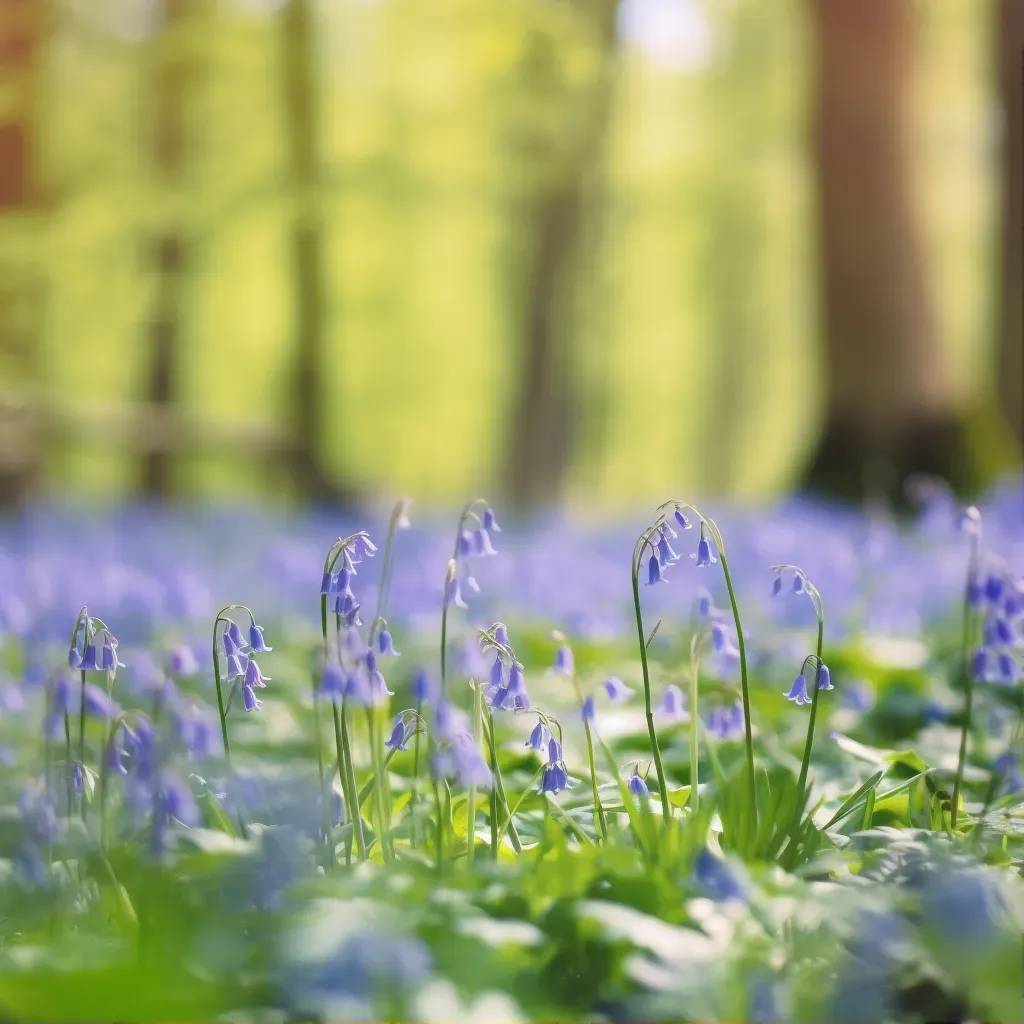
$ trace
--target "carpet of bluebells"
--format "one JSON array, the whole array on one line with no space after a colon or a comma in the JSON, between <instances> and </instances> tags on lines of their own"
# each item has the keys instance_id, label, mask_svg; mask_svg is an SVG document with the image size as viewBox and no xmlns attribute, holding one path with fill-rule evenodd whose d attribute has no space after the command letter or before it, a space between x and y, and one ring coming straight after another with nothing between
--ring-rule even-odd
<instances>
[{"instance_id":1,"label":"carpet of bluebells","mask_svg":"<svg viewBox=\"0 0 1024 1024\"><path fill-rule=\"evenodd\" d=\"M351 524L311 515L272 519L236 512L28 512L0 527L0 1015L9 1020L707 1020L740 1021L1024 1020L1024 672L1024 497L1014 481L965 509L938 485L921 483L910 518L879 508L843 510L793 500L770 509L696 508L674 499L629 525L553 520L513 527L483 500L444 523L401 501L390 515Z\"/></svg>"}]
</instances>

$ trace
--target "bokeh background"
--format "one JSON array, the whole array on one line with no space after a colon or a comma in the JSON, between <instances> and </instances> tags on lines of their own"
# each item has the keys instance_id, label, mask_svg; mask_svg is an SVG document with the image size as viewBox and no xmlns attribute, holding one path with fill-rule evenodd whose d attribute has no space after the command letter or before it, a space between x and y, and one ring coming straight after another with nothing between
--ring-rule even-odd
<instances>
[{"instance_id":1,"label":"bokeh background","mask_svg":"<svg viewBox=\"0 0 1024 1024\"><path fill-rule=\"evenodd\" d=\"M1021 416L1020 205L1024 1L776 0L149 0L0 0L0 498L7 507L41 499L353 503L401 493L441 506L481 492L510 509L564 501L579 509L614 510L680 492L750 501L804 486L851 498L880 493L898 500L908 473L938 473L969 492L1018 464Z\"/></svg>"}]
</instances>

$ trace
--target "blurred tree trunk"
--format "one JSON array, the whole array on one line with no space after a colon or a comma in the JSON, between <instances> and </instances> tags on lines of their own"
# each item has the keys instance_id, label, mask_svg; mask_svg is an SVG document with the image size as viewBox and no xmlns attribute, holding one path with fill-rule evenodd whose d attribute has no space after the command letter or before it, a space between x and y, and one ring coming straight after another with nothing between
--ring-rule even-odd
<instances>
[{"instance_id":1,"label":"blurred tree trunk","mask_svg":"<svg viewBox=\"0 0 1024 1024\"><path fill-rule=\"evenodd\" d=\"M17 393L8 397L22 400L0 411L0 507L11 507L23 499L40 474L42 458L41 443L34 425L28 391L37 378L44 285L38 265L17 257L0 265L0 380L17 386ZM0 216L13 221L32 217L40 211L42 204L35 166L35 122L37 114L37 71L47 6L42 0L0 0L0 151ZM14 247L23 256L24 246ZM31 224L26 221L25 230L31 231Z\"/></svg>"},{"instance_id":2,"label":"blurred tree trunk","mask_svg":"<svg viewBox=\"0 0 1024 1024\"><path fill-rule=\"evenodd\" d=\"M823 326L827 357L827 415L823 435L806 476L810 488L846 497L880 493L899 500L904 479L913 472L935 474L962 486L965 480L963 428L957 414L912 195L907 123L914 44L914 4L909 0L811 0L818 70L813 132L822 274Z\"/></svg>"},{"instance_id":3,"label":"blurred tree trunk","mask_svg":"<svg viewBox=\"0 0 1024 1024\"><path fill-rule=\"evenodd\" d=\"M195 70L180 37L190 29L187 23L194 0L164 0L164 25L159 43L153 96L152 158L161 187L171 193L180 190L187 158L185 121ZM159 410L172 409L178 401L179 364L182 335L183 282L188 256L187 242L180 224L169 221L152 240L149 259L157 274L154 305L149 322L150 354L147 383L147 400ZM173 490L172 452L165 448L156 447L142 453L142 492L148 499L165 500Z\"/></svg>"},{"instance_id":4,"label":"blurred tree trunk","mask_svg":"<svg viewBox=\"0 0 1024 1024\"><path fill-rule=\"evenodd\" d=\"M1024 140L1024 0L1001 0L995 27L997 31L999 83L1003 112L1001 251L1001 290L999 308L999 355L997 371L1001 405L1020 445L1024 445L1024 324L1022 320L1022 293L1024 289Z\"/></svg>"},{"instance_id":5,"label":"blurred tree trunk","mask_svg":"<svg viewBox=\"0 0 1024 1024\"><path fill-rule=\"evenodd\" d=\"M313 18L311 0L290 0L283 13L284 52L283 57L285 110L295 197L295 213L291 236L291 256L295 304L296 360L291 392L293 445L290 468L298 492L308 500L349 504L355 496L332 480L324 464L323 445L332 424L326 413L321 380L328 371L324 354L326 335L326 292L324 282L324 237L318 196L320 185L320 148Z\"/></svg>"},{"instance_id":6,"label":"blurred tree trunk","mask_svg":"<svg viewBox=\"0 0 1024 1024\"><path fill-rule=\"evenodd\" d=\"M518 394L513 406L505 483L511 503L521 509L557 499L571 452L575 404L570 349L571 274L583 227L588 177L601 153L612 100L615 68L617 0L580 0L580 7L592 20L600 64L588 103L573 113L584 120L572 153L561 159L555 180L545 185L526 217L530 244L520 344L522 360L517 379Z\"/></svg>"}]
</instances>

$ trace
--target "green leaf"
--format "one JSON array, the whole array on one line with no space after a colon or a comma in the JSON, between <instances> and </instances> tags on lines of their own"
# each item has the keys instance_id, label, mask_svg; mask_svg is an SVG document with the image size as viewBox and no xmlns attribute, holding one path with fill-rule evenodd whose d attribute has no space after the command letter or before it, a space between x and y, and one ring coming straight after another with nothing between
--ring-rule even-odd
<instances>
[{"instance_id":1,"label":"green leaf","mask_svg":"<svg viewBox=\"0 0 1024 1024\"><path fill-rule=\"evenodd\" d=\"M825 831L831 827L852 811L862 797L874 789L884 776L885 769L878 771L865 782L849 797L843 803L833 816L824 826Z\"/></svg>"},{"instance_id":2,"label":"green leaf","mask_svg":"<svg viewBox=\"0 0 1024 1024\"><path fill-rule=\"evenodd\" d=\"M662 619L659 619L648 636L644 647L648 650L662 623Z\"/></svg>"}]
</instances>

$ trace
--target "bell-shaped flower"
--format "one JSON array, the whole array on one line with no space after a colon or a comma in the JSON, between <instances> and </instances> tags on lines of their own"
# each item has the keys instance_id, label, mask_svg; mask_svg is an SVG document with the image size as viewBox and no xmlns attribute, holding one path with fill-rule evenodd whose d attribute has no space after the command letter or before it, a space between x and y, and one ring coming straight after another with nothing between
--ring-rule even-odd
<instances>
[{"instance_id":1,"label":"bell-shaped flower","mask_svg":"<svg viewBox=\"0 0 1024 1024\"><path fill-rule=\"evenodd\" d=\"M566 675L572 675L574 671L574 657L571 649L567 644L563 644L556 650L553 669L555 673Z\"/></svg>"},{"instance_id":2,"label":"bell-shaped flower","mask_svg":"<svg viewBox=\"0 0 1024 1024\"><path fill-rule=\"evenodd\" d=\"M381 655L399 656L399 652L394 648L392 636L389 630L386 627L380 631L378 638L378 649Z\"/></svg>"},{"instance_id":3,"label":"bell-shaped flower","mask_svg":"<svg viewBox=\"0 0 1024 1024\"><path fill-rule=\"evenodd\" d=\"M657 554L651 554L648 564L648 576L647 585L653 585L658 583L667 582L662 572L662 565L658 558Z\"/></svg>"},{"instance_id":4,"label":"bell-shaped flower","mask_svg":"<svg viewBox=\"0 0 1024 1024\"><path fill-rule=\"evenodd\" d=\"M263 627L253 624L249 627L249 645L252 651L258 653L264 653L272 651L273 647L266 646Z\"/></svg>"},{"instance_id":5,"label":"bell-shaped flower","mask_svg":"<svg viewBox=\"0 0 1024 1024\"><path fill-rule=\"evenodd\" d=\"M247 712L258 711L263 707L263 702L256 698L253 687L243 684L242 690L244 707Z\"/></svg>"},{"instance_id":6,"label":"bell-shaped flower","mask_svg":"<svg viewBox=\"0 0 1024 1024\"><path fill-rule=\"evenodd\" d=\"M407 743L409 735L406 726L406 719L404 713L400 713L393 719L393 727L390 736L385 742L385 746L395 751L402 750L407 750Z\"/></svg>"},{"instance_id":7,"label":"bell-shaped flower","mask_svg":"<svg viewBox=\"0 0 1024 1024\"><path fill-rule=\"evenodd\" d=\"M679 687L674 684L666 688L661 701L659 711L671 721L678 722L688 719L688 715L685 705L685 698Z\"/></svg>"},{"instance_id":8,"label":"bell-shaped flower","mask_svg":"<svg viewBox=\"0 0 1024 1024\"><path fill-rule=\"evenodd\" d=\"M497 553L493 546L489 532L481 526L473 533L474 546L475 554L486 557L496 555Z\"/></svg>"},{"instance_id":9,"label":"bell-shaped flower","mask_svg":"<svg viewBox=\"0 0 1024 1024\"><path fill-rule=\"evenodd\" d=\"M244 676L244 686L251 688L264 688L269 678L263 676L255 659L249 657Z\"/></svg>"},{"instance_id":10,"label":"bell-shaped flower","mask_svg":"<svg viewBox=\"0 0 1024 1024\"><path fill-rule=\"evenodd\" d=\"M238 650L242 649L245 645L239 625L235 621L231 620L228 624L226 632Z\"/></svg>"},{"instance_id":11,"label":"bell-shaped flower","mask_svg":"<svg viewBox=\"0 0 1024 1024\"><path fill-rule=\"evenodd\" d=\"M677 507L674 511L674 517L676 522L680 527L682 529L687 530L692 528L692 524L686 515Z\"/></svg>"},{"instance_id":12,"label":"bell-shaped flower","mask_svg":"<svg viewBox=\"0 0 1024 1024\"><path fill-rule=\"evenodd\" d=\"M614 703L621 703L628 700L633 695L634 690L626 685L617 677L611 676L602 684L610 700Z\"/></svg>"},{"instance_id":13,"label":"bell-shaped flower","mask_svg":"<svg viewBox=\"0 0 1024 1024\"><path fill-rule=\"evenodd\" d=\"M68 657L68 665L70 669L75 670L79 669L82 665L83 658L76 646L72 646L69 650Z\"/></svg>"},{"instance_id":14,"label":"bell-shaped flower","mask_svg":"<svg viewBox=\"0 0 1024 1024\"><path fill-rule=\"evenodd\" d=\"M581 706L581 714L582 720L586 723L593 722L595 718L595 703L593 695L588 695L583 700Z\"/></svg>"},{"instance_id":15,"label":"bell-shaped flower","mask_svg":"<svg viewBox=\"0 0 1024 1024\"><path fill-rule=\"evenodd\" d=\"M537 751L542 751L546 748L551 737L547 726L539 719L529 737L525 745Z\"/></svg>"},{"instance_id":16,"label":"bell-shaped flower","mask_svg":"<svg viewBox=\"0 0 1024 1024\"><path fill-rule=\"evenodd\" d=\"M702 523L701 531L696 554L690 557L695 557L697 567L708 567L719 560L712 554L710 545L704 525Z\"/></svg>"},{"instance_id":17,"label":"bell-shaped flower","mask_svg":"<svg viewBox=\"0 0 1024 1024\"><path fill-rule=\"evenodd\" d=\"M792 701L798 705L802 705L811 703L811 698L807 692L807 685L805 676L802 671L796 678L790 690L784 694L788 700Z\"/></svg>"},{"instance_id":18,"label":"bell-shaped flower","mask_svg":"<svg viewBox=\"0 0 1024 1024\"><path fill-rule=\"evenodd\" d=\"M649 797L650 793L648 785L644 779L635 770L634 773L630 778L627 785L630 792L635 796L643 798Z\"/></svg>"},{"instance_id":19,"label":"bell-shaped flower","mask_svg":"<svg viewBox=\"0 0 1024 1024\"><path fill-rule=\"evenodd\" d=\"M672 564L678 560L678 556L672 548L670 544L666 531L662 530L657 545L658 557L663 566L667 566Z\"/></svg>"},{"instance_id":20,"label":"bell-shaped flower","mask_svg":"<svg viewBox=\"0 0 1024 1024\"><path fill-rule=\"evenodd\" d=\"M494 511L489 507L485 509L482 518L482 528L490 533L498 533L502 532L496 521Z\"/></svg>"},{"instance_id":21,"label":"bell-shaped flower","mask_svg":"<svg viewBox=\"0 0 1024 1024\"><path fill-rule=\"evenodd\" d=\"M823 662L817 674L817 689L823 691L827 691L835 689L831 682L829 667Z\"/></svg>"},{"instance_id":22,"label":"bell-shaped flower","mask_svg":"<svg viewBox=\"0 0 1024 1024\"><path fill-rule=\"evenodd\" d=\"M226 677L230 679L235 676L242 675L244 671L242 664L243 658L238 654L234 652L226 656Z\"/></svg>"},{"instance_id":23,"label":"bell-shaped flower","mask_svg":"<svg viewBox=\"0 0 1024 1024\"><path fill-rule=\"evenodd\" d=\"M85 647L80 666L81 671L101 670L101 665L97 658L97 651L95 643L89 642Z\"/></svg>"}]
</instances>

